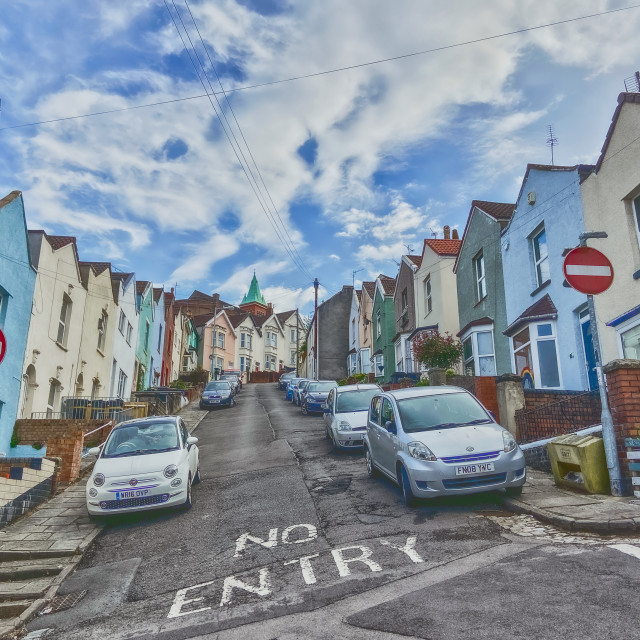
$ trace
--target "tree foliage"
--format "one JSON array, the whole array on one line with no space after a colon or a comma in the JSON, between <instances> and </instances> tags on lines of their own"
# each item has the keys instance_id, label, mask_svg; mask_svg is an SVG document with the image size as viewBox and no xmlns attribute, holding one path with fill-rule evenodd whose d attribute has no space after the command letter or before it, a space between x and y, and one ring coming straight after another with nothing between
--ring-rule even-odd
<instances>
[{"instance_id":1,"label":"tree foliage","mask_svg":"<svg viewBox=\"0 0 640 640\"><path fill-rule=\"evenodd\" d=\"M436 331L424 332L413 341L413 348L414 354L418 361L422 363L429 368L439 368L448 369L453 367L461 360L462 354L462 343L447 332L443 335Z\"/></svg>"}]
</instances>

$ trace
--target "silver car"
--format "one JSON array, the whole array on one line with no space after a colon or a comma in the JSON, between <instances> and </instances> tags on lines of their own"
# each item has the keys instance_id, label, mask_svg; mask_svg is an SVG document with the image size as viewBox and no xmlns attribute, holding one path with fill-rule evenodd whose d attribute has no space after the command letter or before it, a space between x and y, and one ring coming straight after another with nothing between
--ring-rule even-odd
<instances>
[{"instance_id":1,"label":"silver car","mask_svg":"<svg viewBox=\"0 0 640 640\"><path fill-rule=\"evenodd\" d=\"M326 437L330 439L334 450L348 450L361 449L363 445L363 440L367 427L368 411L373 397L383 391L377 384L356 384L337 387L331 390L327 399L324 417Z\"/></svg>"},{"instance_id":2,"label":"silver car","mask_svg":"<svg viewBox=\"0 0 640 640\"><path fill-rule=\"evenodd\" d=\"M382 393L374 397L369 410L365 440L365 457L369 476L373 477L381 472L399 484L406 504L411 507L417 498L465 494L502 489L511 495L519 495L526 480L526 472L524 456L512 435L495 422L491 414L468 392L457 387L439 386L403 389Z\"/></svg>"}]
</instances>

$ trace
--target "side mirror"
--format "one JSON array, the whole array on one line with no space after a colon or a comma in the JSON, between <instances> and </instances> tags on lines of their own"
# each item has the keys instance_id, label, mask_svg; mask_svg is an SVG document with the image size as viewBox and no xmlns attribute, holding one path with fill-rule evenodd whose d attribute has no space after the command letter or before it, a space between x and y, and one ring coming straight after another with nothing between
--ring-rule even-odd
<instances>
[{"instance_id":1,"label":"side mirror","mask_svg":"<svg viewBox=\"0 0 640 640\"><path fill-rule=\"evenodd\" d=\"M187 445L191 446L192 445L196 444L198 442L198 438L194 436L189 436L186 441Z\"/></svg>"},{"instance_id":2,"label":"side mirror","mask_svg":"<svg viewBox=\"0 0 640 640\"><path fill-rule=\"evenodd\" d=\"M331 409L326 403L322 405L323 413L331 413Z\"/></svg>"},{"instance_id":3,"label":"side mirror","mask_svg":"<svg viewBox=\"0 0 640 640\"><path fill-rule=\"evenodd\" d=\"M397 434L397 430L396 425L394 421L386 421L385 426L386 430L390 433L395 434Z\"/></svg>"},{"instance_id":4,"label":"side mirror","mask_svg":"<svg viewBox=\"0 0 640 640\"><path fill-rule=\"evenodd\" d=\"M99 447L93 447L88 450L88 455L95 456L99 456L101 452L101 448Z\"/></svg>"}]
</instances>

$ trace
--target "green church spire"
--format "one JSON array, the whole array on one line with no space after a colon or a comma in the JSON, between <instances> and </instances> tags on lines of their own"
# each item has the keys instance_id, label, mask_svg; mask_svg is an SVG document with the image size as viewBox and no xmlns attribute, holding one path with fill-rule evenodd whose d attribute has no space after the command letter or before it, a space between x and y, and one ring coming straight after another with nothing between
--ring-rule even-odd
<instances>
[{"instance_id":1,"label":"green church spire","mask_svg":"<svg viewBox=\"0 0 640 640\"><path fill-rule=\"evenodd\" d=\"M241 304L246 304L256 302L261 304L266 305L265 299L260 291L259 285L254 270L254 273L248 293L243 297Z\"/></svg>"}]
</instances>

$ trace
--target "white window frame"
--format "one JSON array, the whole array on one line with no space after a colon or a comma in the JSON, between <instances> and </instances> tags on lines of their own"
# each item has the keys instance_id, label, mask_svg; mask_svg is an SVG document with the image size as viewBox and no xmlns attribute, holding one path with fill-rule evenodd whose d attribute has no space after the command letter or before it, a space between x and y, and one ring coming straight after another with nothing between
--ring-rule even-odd
<instances>
[{"instance_id":1,"label":"white window frame","mask_svg":"<svg viewBox=\"0 0 640 640\"><path fill-rule=\"evenodd\" d=\"M617 338L619 350L620 358L624 359L628 356L624 356L623 342L622 338L622 334L627 332L631 330L640 325L640 314L615 327Z\"/></svg>"},{"instance_id":2,"label":"white window frame","mask_svg":"<svg viewBox=\"0 0 640 640\"><path fill-rule=\"evenodd\" d=\"M129 346L131 346L131 341L133 329L132 325L128 321L127 326L126 337L126 341Z\"/></svg>"},{"instance_id":3,"label":"white window frame","mask_svg":"<svg viewBox=\"0 0 640 640\"><path fill-rule=\"evenodd\" d=\"M360 372L362 373L369 374L371 371L371 363L370 348L364 348L359 351L360 367Z\"/></svg>"},{"instance_id":4,"label":"white window frame","mask_svg":"<svg viewBox=\"0 0 640 640\"><path fill-rule=\"evenodd\" d=\"M394 349L396 364L396 371L401 372L403 371L403 356L402 341L398 340L394 345Z\"/></svg>"},{"instance_id":5,"label":"white window frame","mask_svg":"<svg viewBox=\"0 0 640 640\"><path fill-rule=\"evenodd\" d=\"M357 373L357 353L348 354L347 364L348 370L348 374L351 375Z\"/></svg>"},{"instance_id":6,"label":"white window frame","mask_svg":"<svg viewBox=\"0 0 640 640\"><path fill-rule=\"evenodd\" d=\"M432 275L428 274L423 281L423 289L425 301L425 316L427 316L431 313L433 308L432 301L432 289L431 276Z\"/></svg>"},{"instance_id":7,"label":"white window frame","mask_svg":"<svg viewBox=\"0 0 640 640\"><path fill-rule=\"evenodd\" d=\"M476 303L482 300L487 296L486 277L486 271L483 251L481 250L473 259L473 268L476 285Z\"/></svg>"},{"instance_id":8,"label":"white window frame","mask_svg":"<svg viewBox=\"0 0 640 640\"><path fill-rule=\"evenodd\" d=\"M47 416L49 416L55 412L55 408L59 394L60 388L60 383L54 380L50 382L49 394L48 395L46 409Z\"/></svg>"},{"instance_id":9,"label":"white window frame","mask_svg":"<svg viewBox=\"0 0 640 640\"><path fill-rule=\"evenodd\" d=\"M555 320L543 320L523 325L510 339L510 346L512 366L512 371L517 374L515 364L514 337L528 327L529 329L529 337L531 348L531 358L533 367L534 379L534 384L536 389L564 389L563 385L562 366L559 352L557 328ZM556 359L558 370L558 377L559 383L557 387L552 387L542 386L540 372L537 343L543 341L550 341L555 340ZM546 324L550 324L552 329L551 335L538 337L537 332L537 326ZM518 350L523 349L521 346Z\"/></svg>"},{"instance_id":10,"label":"white window frame","mask_svg":"<svg viewBox=\"0 0 640 640\"><path fill-rule=\"evenodd\" d=\"M381 334L381 311L379 308L376 313L376 337L380 338Z\"/></svg>"},{"instance_id":11,"label":"white window frame","mask_svg":"<svg viewBox=\"0 0 640 640\"><path fill-rule=\"evenodd\" d=\"M385 372L384 363L384 354L378 354L374 356L374 377L378 378L379 377L384 377ZM381 371L379 368L381 365Z\"/></svg>"},{"instance_id":12,"label":"white window frame","mask_svg":"<svg viewBox=\"0 0 640 640\"><path fill-rule=\"evenodd\" d=\"M70 317L73 303L70 297L64 292L60 313L56 342L62 346L66 347L69 331ZM60 334L62 329L62 335Z\"/></svg>"},{"instance_id":13,"label":"white window frame","mask_svg":"<svg viewBox=\"0 0 640 640\"><path fill-rule=\"evenodd\" d=\"M216 348L225 349L225 333L221 331L214 331L212 337L212 346Z\"/></svg>"},{"instance_id":14,"label":"white window frame","mask_svg":"<svg viewBox=\"0 0 640 640\"><path fill-rule=\"evenodd\" d=\"M297 330L293 328L291 328L290 331L290 341L291 343L295 343L297 338Z\"/></svg>"},{"instance_id":15,"label":"white window frame","mask_svg":"<svg viewBox=\"0 0 640 640\"><path fill-rule=\"evenodd\" d=\"M119 322L118 327L120 333L124 336L125 334L126 316L123 310L120 310Z\"/></svg>"},{"instance_id":16,"label":"white window frame","mask_svg":"<svg viewBox=\"0 0 640 640\"><path fill-rule=\"evenodd\" d=\"M540 265L542 265L546 260L547 264L547 270L550 274L548 240L546 234L546 227L543 225L532 234L531 239L532 254L534 266L535 278L537 283L536 288L541 286L550 279L550 277L544 280L542 280ZM540 246L538 240L543 233L545 236L546 255L536 259L536 247L538 247L538 253L540 253L539 248Z\"/></svg>"},{"instance_id":17,"label":"white window frame","mask_svg":"<svg viewBox=\"0 0 640 640\"><path fill-rule=\"evenodd\" d=\"M461 341L463 344L469 339L471 340L472 354L471 358L465 359L463 354L463 369L469 363L473 363L474 376L480 376L480 358L492 357L494 365L494 372L487 375L495 376L497 370L495 350L495 343L494 328L493 324L475 325L461 336ZM493 349L492 353L480 354L478 346L478 333L490 333L492 338Z\"/></svg>"},{"instance_id":18,"label":"white window frame","mask_svg":"<svg viewBox=\"0 0 640 640\"><path fill-rule=\"evenodd\" d=\"M106 336L108 323L108 314L106 310L102 310L101 315L98 322L98 336L97 349L103 353L106 340Z\"/></svg>"},{"instance_id":19,"label":"white window frame","mask_svg":"<svg viewBox=\"0 0 640 640\"><path fill-rule=\"evenodd\" d=\"M240 356L240 368L241 372L244 372L245 368L245 358L244 356Z\"/></svg>"},{"instance_id":20,"label":"white window frame","mask_svg":"<svg viewBox=\"0 0 640 640\"><path fill-rule=\"evenodd\" d=\"M634 226L636 230L638 244L640 245L640 194L633 199L631 204L633 213L634 221Z\"/></svg>"},{"instance_id":21,"label":"white window frame","mask_svg":"<svg viewBox=\"0 0 640 640\"><path fill-rule=\"evenodd\" d=\"M118 376L118 380L117 397L124 399L126 398L126 388L128 377L124 371L120 368Z\"/></svg>"},{"instance_id":22,"label":"white window frame","mask_svg":"<svg viewBox=\"0 0 640 640\"><path fill-rule=\"evenodd\" d=\"M146 320L145 338L144 341L144 349L145 353L148 353L149 349L150 335L150 324L149 320Z\"/></svg>"}]
</instances>

